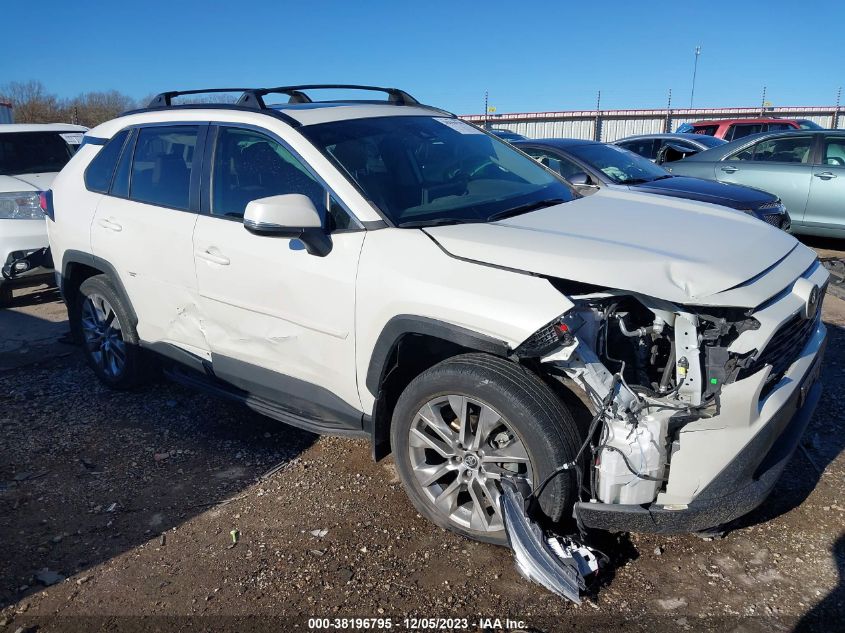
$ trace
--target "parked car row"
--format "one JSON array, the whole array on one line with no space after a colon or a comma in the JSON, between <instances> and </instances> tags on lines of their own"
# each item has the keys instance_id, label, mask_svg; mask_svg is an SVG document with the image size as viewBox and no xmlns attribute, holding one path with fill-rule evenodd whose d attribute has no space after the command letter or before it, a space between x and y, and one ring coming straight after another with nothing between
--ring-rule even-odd
<instances>
[{"instance_id":1,"label":"parked car row","mask_svg":"<svg viewBox=\"0 0 845 633\"><path fill-rule=\"evenodd\" d=\"M825 130L812 122L799 120L763 119L755 121L756 129L769 128L768 132L748 134L741 120L718 121L718 131L707 122L694 123L695 133L682 132L631 136L608 144L576 139L516 139L512 143L579 187L630 187L638 191L711 202L752 213L765 222L794 233L845 238L845 130ZM710 133L722 134L729 130L735 139L729 142Z\"/></svg>"},{"instance_id":2,"label":"parked car row","mask_svg":"<svg viewBox=\"0 0 845 633\"><path fill-rule=\"evenodd\" d=\"M820 131L794 130L787 132L778 132L753 135L672 163L667 168L674 174L703 178L755 187L771 192L782 199L792 218L792 232L840 238L845 237L845 131L824 130Z\"/></svg>"},{"instance_id":3,"label":"parked car row","mask_svg":"<svg viewBox=\"0 0 845 633\"><path fill-rule=\"evenodd\" d=\"M674 176L661 167L644 158L621 147L591 141L568 139L535 140L515 141L514 145L564 177L577 187L600 187L623 188L635 191L717 204L747 212L772 225L785 230L789 229L790 217L780 200L775 196L764 191L747 187L728 185L702 179Z\"/></svg>"}]
</instances>

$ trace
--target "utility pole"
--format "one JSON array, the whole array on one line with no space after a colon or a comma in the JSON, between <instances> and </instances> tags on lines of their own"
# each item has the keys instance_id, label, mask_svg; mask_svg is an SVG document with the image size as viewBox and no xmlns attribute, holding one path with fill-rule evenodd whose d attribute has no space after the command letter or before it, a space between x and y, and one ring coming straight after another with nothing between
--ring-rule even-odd
<instances>
[{"instance_id":1,"label":"utility pole","mask_svg":"<svg viewBox=\"0 0 845 633\"><path fill-rule=\"evenodd\" d=\"M697 73L697 69L699 58L701 51L701 45L695 47L695 54L694 69L692 81L691 95L690 100L690 109L693 108L695 88Z\"/></svg>"},{"instance_id":2,"label":"utility pole","mask_svg":"<svg viewBox=\"0 0 845 633\"><path fill-rule=\"evenodd\" d=\"M766 103L766 97L767 87L763 85L763 89L761 103L760 116L763 117L765 113Z\"/></svg>"},{"instance_id":3,"label":"utility pole","mask_svg":"<svg viewBox=\"0 0 845 633\"><path fill-rule=\"evenodd\" d=\"M601 94L600 89L597 93L596 112L595 120L594 125L594 141L601 141L601 116L600 112Z\"/></svg>"},{"instance_id":4,"label":"utility pole","mask_svg":"<svg viewBox=\"0 0 845 633\"><path fill-rule=\"evenodd\" d=\"M671 132L671 118L672 96L672 89L670 88L668 92L667 112L665 122L664 129L664 133L668 133Z\"/></svg>"},{"instance_id":5,"label":"utility pole","mask_svg":"<svg viewBox=\"0 0 845 633\"><path fill-rule=\"evenodd\" d=\"M837 92L836 103L833 116L832 121L831 129L838 129L841 99L842 87L840 86Z\"/></svg>"},{"instance_id":6,"label":"utility pole","mask_svg":"<svg viewBox=\"0 0 845 633\"><path fill-rule=\"evenodd\" d=\"M489 91L485 90L484 109L484 128L489 130L488 113L488 92Z\"/></svg>"}]
</instances>

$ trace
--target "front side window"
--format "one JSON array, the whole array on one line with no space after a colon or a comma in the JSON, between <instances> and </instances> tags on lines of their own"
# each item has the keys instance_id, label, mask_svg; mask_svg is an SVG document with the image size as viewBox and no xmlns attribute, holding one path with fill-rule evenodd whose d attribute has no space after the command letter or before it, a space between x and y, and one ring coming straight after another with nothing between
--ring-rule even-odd
<instances>
[{"instance_id":1,"label":"front side window","mask_svg":"<svg viewBox=\"0 0 845 633\"><path fill-rule=\"evenodd\" d=\"M233 218L242 218L248 203L253 200L278 195L297 193L308 196L323 218L326 213L326 191L294 155L282 145L270 137L260 133L245 129L221 127L218 136L214 155L211 190L211 214Z\"/></svg>"},{"instance_id":2,"label":"front side window","mask_svg":"<svg viewBox=\"0 0 845 633\"><path fill-rule=\"evenodd\" d=\"M658 142L654 139L642 139L624 143L620 143L619 146L646 158L651 159L655 159L658 151Z\"/></svg>"},{"instance_id":3,"label":"front side window","mask_svg":"<svg viewBox=\"0 0 845 633\"><path fill-rule=\"evenodd\" d=\"M670 176L666 170L647 159L639 155L616 146L599 143L582 144L568 148L569 153L595 169L599 170L614 183L628 185L641 184Z\"/></svg>"},{"instance_id":4,"label":"front side window","mask_svg":"<svg viewBox=\"0 0 845 633\"><path fill-rule=\"evenodd\" d=\"M808 163L810 159L812 142L812 137L796 137L791 136L787 137L770 139L759 142L728 157L728 160L763 162L796 163Z\"/></svg>"},{"instance_id":5,"label":"front side window","mask_svg":"<svg viewBox=\"0 0 845 633\"><path fill-rule=\"evenodd\" d=\"M439 223L484 222L571 200L577 196L570 187L511 146L458 119L424 116L394 116L345 120L305 126L299 130L342 171L395 225L408 227Z\"/></svg>"},{"instance_id":6,"label":"front side window","mask_svg":"<svg viewBox=\"0 0 845 633\"><path fill-rule=\"evenodd\" d=\"M60 133L54 132L13 132L0 134L0 175L14 175L36 173L48 173L60 171L70 159L73 153L69 145L62 137Z\"/></svg>"},{"instance_id":7,"label":"front side window","mask_svg":"<svg viewBox=\"0 0 845 633\"><path fill-rule=\"evenodd\" d=\"M825 138L825 148L823 164L833 166L845 167L845 136L835 136Z\"/></svg>"},{"instance_id":8,"label":"front side window","mask_svg":"<svg viewBox=\"0 0 845 633\"><path fill-rule=\"evenodd\" d=\"M91 161L84 174L86 189L101 193L107 193L109 189L116 165L126 140L129 135L129 131L125 130L116 134L105 144Z\"/></svg>"},{"instance_id":9,"label":"front side window","mask_svg":"<svg viewBox=\"0 0 845 633\"><path fill-rule=\"evenodd\" d=\"M575 163L559 155L544 150L532 148L526 148L525 152L543 165L551 169L565 178L568 179L573 175L577 173L583 173L584 169L579 166Z\"/></svg>"},{"instance_id":10,"label":"front side window","mask_svg":"<svg viewBox=\"0 0 845 633\"><path fill-rule=\"evenodd\" d=\"M191 174L194 163L194 156L199 130L198 126L182 125L143 128L138 131L131 173L129 198L135 201L182 210L189 210L191 182Z\"/></svg>"}]
</instances>

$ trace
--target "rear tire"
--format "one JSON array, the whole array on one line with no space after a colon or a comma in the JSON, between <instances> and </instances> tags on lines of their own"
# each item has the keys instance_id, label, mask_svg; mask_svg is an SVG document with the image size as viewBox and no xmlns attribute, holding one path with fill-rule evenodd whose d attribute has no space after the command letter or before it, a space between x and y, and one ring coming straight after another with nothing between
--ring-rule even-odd
<instances>
[{"instance_id":1,"label":"rear tire","mask_svg":"<svg viewBox=\"0 0 845 633\"><path fill-rule=\"evenodd\" d=\"M148 375L147 361L141 348L136 328L132 321L129 309L106 275L97 275L87 279L80 285L74 316L74 330L80 335L84 353L89 364L101 382L114 389L130 389L144 383Z\"/></svg>"},{"instance_id":2,"label":"rear tire","mask_svg":"<svg viewBox=\"0 0 845 633\"><path fill-rule=\"evenodd\" d=\"M564 463L573 459L582 441L576 424L566 406L540 378L516 363L485 354L465 354L448 359L422 373L409 384L398 400L391 423L391 445L398 471L410 500L422 515L439 526L472 539L503 545L507 542L498 507L502 476L521 476L533 488ZM560 474L548 484L541 495L540 506L546 518L556 521L570 511L575 501L577 485L574 474Z\"/></svg>"}]
</instances>

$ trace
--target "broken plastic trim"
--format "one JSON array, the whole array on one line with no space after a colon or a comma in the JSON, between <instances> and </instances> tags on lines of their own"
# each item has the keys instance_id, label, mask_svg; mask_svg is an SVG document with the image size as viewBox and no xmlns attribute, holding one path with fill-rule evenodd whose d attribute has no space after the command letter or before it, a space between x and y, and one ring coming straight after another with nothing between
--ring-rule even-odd
<instances>
[{"instance_id":1,"label":"broken plastic trim","mask_svg":"<svg viewBox=\"0 0 845 633\"><path fill-rule=\"evenodd\" d=\"M597 558L584 546L568 539L560 539L553 536L547 537L540 526L529 518L525 509L525 497L519 490L519 483L512 478L504 477L501 481L503 492L499 498L500 509L509 545L513 551L517 568L524 577L543 586L550 591L577 604L581 603L580 592L586 589L585 577L597 571Z\"/></svg>"},{"instance_id":2,"label":"broken plastic trim","mask_svg":"<svg viewBox=\"0 0 845 633\"><path fill-rule=\"evenodd\" d=\"M2 268L2 278L9 280L13 280L28 272L40 267L51 267L53 266L49 248L42 248L28 253L20 252L13 253L9 260Z\"/></svg>"}]
</instances>

